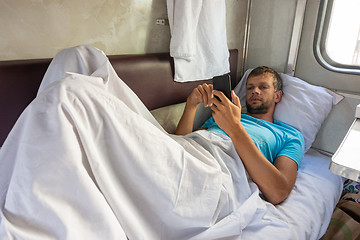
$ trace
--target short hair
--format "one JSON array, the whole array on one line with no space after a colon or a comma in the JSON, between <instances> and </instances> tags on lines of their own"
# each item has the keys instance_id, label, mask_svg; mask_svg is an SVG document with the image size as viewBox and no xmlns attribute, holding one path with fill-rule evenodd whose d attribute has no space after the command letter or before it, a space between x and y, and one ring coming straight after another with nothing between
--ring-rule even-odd
<instances>
[{"instance_id":1,"label":"short hair","mask_svg":"<svg viewBox=\"0 0 360 240\"><path fill-rule=\"evenodd\" d=\"M269 67L265 66L260 66L258 67L253 69L248 76L248 78L261 75L265 73L269 73L272 74L274 80L273 83L275 90L275 92L281 90L283 90L283 85L282 80L279 74L273 69Z\"/></svg>"}]
</instances>

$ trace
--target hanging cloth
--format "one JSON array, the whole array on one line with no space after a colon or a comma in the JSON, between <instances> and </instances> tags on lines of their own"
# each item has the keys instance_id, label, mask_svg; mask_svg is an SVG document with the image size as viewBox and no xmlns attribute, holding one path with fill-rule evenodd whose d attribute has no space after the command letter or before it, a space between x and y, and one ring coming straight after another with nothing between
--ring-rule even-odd
<instances>
[{"instance_id":1,"label":"hanging cloth","mask_svg":"<svg viewBox=\"0 0 360 240\"><path fill-rule=\"evenodd\" d=\"M170 49L170 54L174 59L175 68L174 81L181 82L192 81L209 79L215 76L224 74L230 72L229 61L229 52L227 44L226 27L226 11L225 0L167 0L168 15L171 34Z\"/></svg>"}]
</instances>

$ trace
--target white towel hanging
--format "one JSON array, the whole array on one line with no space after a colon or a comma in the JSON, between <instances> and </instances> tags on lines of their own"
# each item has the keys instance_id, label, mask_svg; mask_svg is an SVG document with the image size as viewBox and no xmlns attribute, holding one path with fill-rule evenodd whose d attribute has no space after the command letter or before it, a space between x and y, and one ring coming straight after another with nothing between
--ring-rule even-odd
<instances>
[{"instance_id":1,"label":"white towel hanging","mask_svg":"<svg viewBox=\"0 0 360 240\"><path fill-rule=\"evenodd\" d=\"M209 79L215 76L224 74L230 72L228 59L229 53L227 45L226 28L226 11L225 0L167 0L169 23L171 32L170 51L170 55L174 58L175 68L174 80L178 82L182 82Z\"/></svg>"}]
</instances>

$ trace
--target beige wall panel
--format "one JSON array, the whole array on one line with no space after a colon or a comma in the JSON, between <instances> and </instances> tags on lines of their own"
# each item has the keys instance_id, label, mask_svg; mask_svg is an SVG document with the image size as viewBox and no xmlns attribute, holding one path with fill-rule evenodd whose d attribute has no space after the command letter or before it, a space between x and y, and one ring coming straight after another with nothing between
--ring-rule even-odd
<instances>
[{"instance_id":1,"label":"beige wall panel","mask_svg":"<svg viewBox=\"0 0 360 240\"><path fill-rule=\"evenodd\" d=\"M99 48L107 54L132 54L158 52L169 52L170 32L168 25L164 26L155 24L157 18L167 18L166 0L102 0L97 1L79 0L1 0L0 5L0 60L7 60L41 58L53 57L58 51L64 48L84 44L88 44ZM247 0L226 0L227 12L227 35L229 48L237 48L241 51L243 43ZM241 58L238 63L241 64Z\"/></svg>"}]
</instances>

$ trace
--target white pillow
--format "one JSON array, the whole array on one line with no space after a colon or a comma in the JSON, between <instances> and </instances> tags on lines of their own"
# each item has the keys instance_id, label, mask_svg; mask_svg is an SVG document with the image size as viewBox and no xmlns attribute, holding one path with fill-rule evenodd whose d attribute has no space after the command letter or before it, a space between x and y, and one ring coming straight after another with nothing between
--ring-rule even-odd
<instances>
[{"instance_id":1,"label":"white pillow","mask_svg":"<svg viewBox=\"0 0 360 240\"><path fill-rule=\"evenodd\" d=\"M302 132L305 142L305 153L311 147L322 124L327 117L331 110L333 105L337 104L343 97L325 88L309 84L299 78L280 73L283 83L283 93L282 100L277 104L274 115L274 119L278 120L292 126ZM252 69L248 69L240 81L234 89L235 93L239 96L242 107L242 112L246 113L246 79Z\"/></svg>"}]
</instances>

